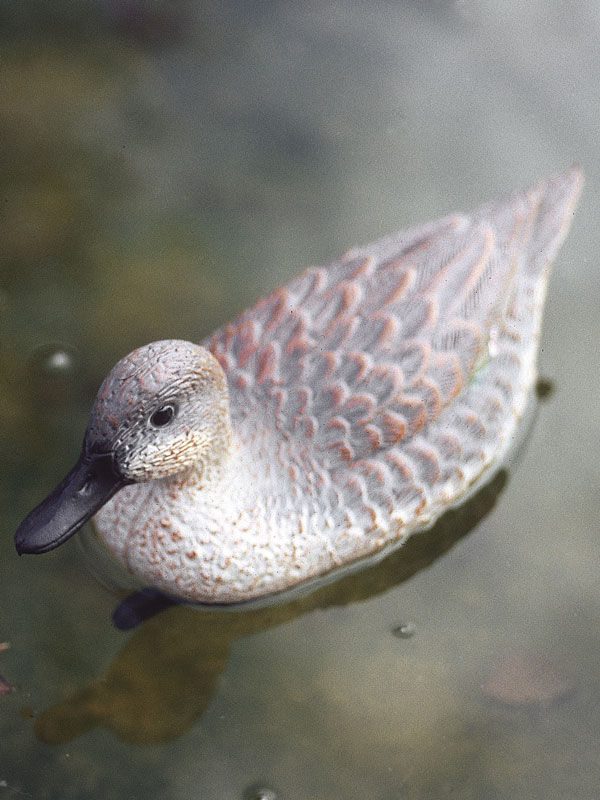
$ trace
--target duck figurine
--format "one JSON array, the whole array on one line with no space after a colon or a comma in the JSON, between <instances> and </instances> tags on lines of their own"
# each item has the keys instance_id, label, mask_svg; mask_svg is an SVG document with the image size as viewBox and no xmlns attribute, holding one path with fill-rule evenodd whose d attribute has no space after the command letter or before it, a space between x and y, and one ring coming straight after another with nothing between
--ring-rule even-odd
<instances>
[{"instance_id":1,"label":"duck figurine","mask_svg":"<svg viewBox=\"0 0 600 800\"><path fill-rule=\"evenodd\" d=\"M351 251L326 267L311 268L272 293L199 345L177 340L158 341L139 348L119 361L102 383L92 409L79 462L56 489L24 519L15 536L18 553L44 553L62 544L92 517L98 538L117 561L145 584L190 603L231 604L262 597L291 588L390 549L429 525L493 474L514 439L535 385L538 342L550 264L565 236L582 182L581 172L577 169L465 215L449 216Z\"/></svg>"}]
</instances>

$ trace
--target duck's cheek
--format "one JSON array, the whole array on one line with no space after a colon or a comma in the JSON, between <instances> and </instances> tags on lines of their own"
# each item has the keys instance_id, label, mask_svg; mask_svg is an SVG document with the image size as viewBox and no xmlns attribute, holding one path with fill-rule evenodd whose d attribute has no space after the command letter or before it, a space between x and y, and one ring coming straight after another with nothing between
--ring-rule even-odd
<instances>
[{"instance_id":1,"label":"duck's cheek","mask_svg":"<svg viewBox=\"0 0 600 800\"><path fill-rule=\"evenodd\" d=\"M205 454L211 450L211 441L209 437L202 435L202 431L192 430L186 430L169 437L161 435L159 441L145 441L141 440L127 443L127 448L118 454L121 470L131 481L142 482L169 478L185 472L193 465L200 461L205 460Z\"/></svg>"}]
</instances>

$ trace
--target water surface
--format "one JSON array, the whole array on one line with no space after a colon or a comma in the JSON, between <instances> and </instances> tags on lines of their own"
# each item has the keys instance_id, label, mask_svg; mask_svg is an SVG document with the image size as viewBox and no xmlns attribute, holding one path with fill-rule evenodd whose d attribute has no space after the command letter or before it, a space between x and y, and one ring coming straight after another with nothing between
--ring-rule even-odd
<instances>
[{"instance_id":1,"label":"water surface","mask_svg":"<svg viewBox=\"0 0 600 800\"><path fill-rule=\"evenodd\" d=\"M6 0L0 9L2 80L0 91L0 384L3 534L0 540L0 643L0 673L13 690L0 695L0 798L245 798L262 785L284 799L531 798L595 796L598 787L600 618L598 510L600 414L598 402L600 295L596 255L600 117L600 14L595 2L365 2L259 3L89 0L80 4ZM117 631L110 618L119 598L89 575L75 541L42 558L17 558L11 536L24 514L58 481L76 459L92 398L107 368L133 347L158 338L199 339L303 267L419 221L464 209L571 166L581 163L588 181L571 233L553 272L542 343L541 370L555 389L541 407L524 455L469 515L380 564L308 598L246 614L170 609L129 633ZM527 699L515 680L508 698L493 696L516 662L523 677L543 687ZM397 635L408 624L413 636Z\"/></svg>"}]
</instances>

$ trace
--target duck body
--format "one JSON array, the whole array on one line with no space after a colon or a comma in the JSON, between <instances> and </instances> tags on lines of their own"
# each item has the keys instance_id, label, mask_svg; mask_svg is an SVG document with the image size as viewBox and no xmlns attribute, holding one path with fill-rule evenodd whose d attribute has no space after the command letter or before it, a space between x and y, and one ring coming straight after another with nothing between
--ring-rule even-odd
<instances>
[{"instance_id":1,"label":"duck body","mask_svg":"<svg viewBox=\"0 0 600 800\"><path fill-rule=\"evenodd\" d=\"M100 388L86 434L84 452L110 457L117 488L93 503L95 531L107 549L129 572L166 593L194 603L236 603L279 592L405 541L409 535L430 525L447 508L459 502L490 474L512 443L534 387L541 320L550 264L566 232L582 180L579 171L575 170L467 215L451 216L352 251L326 267L308 269L285 287L281 287L199 345L173 340L146 345L119 362ZM20 552L42 552L65 540L51 513L35 510L16 533Z\"/></svg>"}]
</instances>

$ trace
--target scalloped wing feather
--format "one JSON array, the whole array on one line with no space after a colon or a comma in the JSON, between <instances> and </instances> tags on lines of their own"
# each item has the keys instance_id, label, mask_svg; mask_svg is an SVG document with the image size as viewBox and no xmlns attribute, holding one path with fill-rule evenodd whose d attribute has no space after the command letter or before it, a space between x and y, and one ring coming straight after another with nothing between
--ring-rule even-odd
<instances>
[{"instance_id":1,"label":"scalloped wing feather","mask_svg":"<svg viewBox=\"0 0 600 800\"><path fill-rule=\"evenodd\" d=\"M298 491L313 499L322 513L345 514L340 536L350 536L361 527L386 532L392 521L408 529L438 515L441 507L455 501L481 475L512 436L535 378L537 343L549 265L564 238L582 179L577 169L465 215L447 217L351 251L326 267L309 269L262 300L204 343L220 361L229 381L233 424L243 440L258 440L261 458L270 453ZM343 542L336 541L337 552L343 551Z\"/></svg>"}]
</instances>

